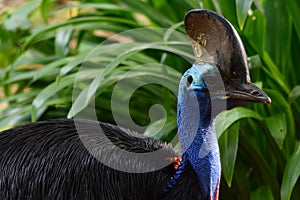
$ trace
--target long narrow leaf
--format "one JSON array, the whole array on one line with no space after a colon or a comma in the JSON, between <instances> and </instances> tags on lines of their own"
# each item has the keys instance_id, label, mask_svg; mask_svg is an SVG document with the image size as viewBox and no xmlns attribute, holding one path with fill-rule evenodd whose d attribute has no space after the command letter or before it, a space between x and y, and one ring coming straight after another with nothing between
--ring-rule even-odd
<instances>
[{"instance_id":1,"label":"long narrow leaf","mask_svg":"<svg viewBox=\"0 0 300 200\"><path fill-rule=\"evenodd\" d=\"M300 97L300 85L296 85L298 86L295 86L292 90L289 95L289 102L292 103L295 101L296 101L296 99Z\"/></svg>"},{"instance_id":2,"label":"long narrow leaf","mask_svg":"<svg viewBox=\"0 0 300 200\"><path fill-rule=\"evenodd\" d=\"M215 124L216 124L216 131L218 135L219 138L222 134L226 130L233 124L237 121L244 118L253 118L258 120L262 120L262 117L257 113L253 111L242 107L238 107L228 111L225 111L221 113L217 116Z\"/></svg>"},{"instance_id":3,"label":"long narrow leaf","mask_svg":"<svg viewBox=\"0 0 300 200\"><path fill-rule=\"evenodd\" d=\"M253 1L254 0L236 0L236 9L238 21L239 25L241 30L243 30L244 26L244 24L246 20L248 13L249 10Z\"/></svg>"},{"instance_id":4,"label":"long narrow leaf","mask_svg":"<svg viewBox=\"0 0 300 200\"><path fill-rule=\"evenodd\" d=\"M284 200L289 200L291 196L293 189L300 175L300 145L298 144L296 149L292 156L289 160L286 166L283 177L281 189L281 199Z\"/></svg>"},{"instance_id":5,"label":"long narrow leaf","mask_svg":"<svg viewBox=\"0 0 300 200\"><path fill-rule=\"evenodd\" d=\"M260 187L253 192L251 193L250 200L272 200L274 199L271 189L267 186L262 186Z\"/></svg>"},{"instance_id":6,"label":"long narrow leaf","mask_svg":"<svg viewBox=\"0 0 300 200\"><path fill-rule=\"evenodd\" d=\"M234 169L237 154L238 146L238 138L240 126L240 122L236 122L221 135L218 140L219 141L221 157L222 171L225 179L229 187L231 187L232 180Z\"/></svg>"}]
</instances>

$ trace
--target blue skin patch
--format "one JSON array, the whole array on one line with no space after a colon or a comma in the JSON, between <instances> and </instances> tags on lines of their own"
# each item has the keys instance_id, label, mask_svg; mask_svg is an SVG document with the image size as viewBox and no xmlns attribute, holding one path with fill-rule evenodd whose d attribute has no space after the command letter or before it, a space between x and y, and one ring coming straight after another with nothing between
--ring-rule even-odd
<instances>
[{"instance_id":1,"label":"blue skin patch","mask_svg":"<svg viewBox=\"0 0 300 200\"><path fill-rule=\"evenodd\" d=\"M214 199L218 192L219 183L221 171L220 157L218 143L213 121L214 120L211 114L211 101L209 96L207 93L208 88L203 77L213 77L218 75L218 69L212 65L204 65L194 64L190 69L185 72L180 82L178 100L178 134L182 149L182 162L167 187L167 190L174 186L182 173L187 159L191 164L198 177L200 186L206 193L208 198Z\"/></svg>"}]
</instances>

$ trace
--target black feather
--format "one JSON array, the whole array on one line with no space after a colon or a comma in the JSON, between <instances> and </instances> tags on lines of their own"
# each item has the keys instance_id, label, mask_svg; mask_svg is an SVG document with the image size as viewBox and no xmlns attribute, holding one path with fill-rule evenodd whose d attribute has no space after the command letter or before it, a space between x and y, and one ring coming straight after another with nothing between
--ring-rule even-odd
<instances>
[{"instance_id":1,"label":"black feather","mask_svg":"<svg viewBox=\"0 0 300 200\"><path fill-rule=\"evenodd\" d=\"M116 162L121 155L113 155L115 146L109 145L105 145L95 130L100 125L106 136L113 143L119 147L127 151L142 153L154 151L159 149L163 150L162 156L155 158L157 162L165 162L167 158L178 156L166 143L150 138L144 138L136 137L134 133L109 124L99 122L84 120L76 120L76 123L88 134L79 136L74 121L69 119L59 119L33 123L2 132L0 136L0 199L101 199L105 200L138 199L199 199L200 191L198 187L197 179L190 179L195 175L190 165L188 164L178 182L168 193L162 193L175 171L174 165L172 163L161 169L144 173L129 173L116 170L105 165L94 157L86 148L82 142L82 137L86 141L100 145L99 154L106 156L110 162ZM134 168L146 167L150 169L156 162L146 162L145 160L134 158L128 158L128 163Z\"/></svg>"}]
</instances>

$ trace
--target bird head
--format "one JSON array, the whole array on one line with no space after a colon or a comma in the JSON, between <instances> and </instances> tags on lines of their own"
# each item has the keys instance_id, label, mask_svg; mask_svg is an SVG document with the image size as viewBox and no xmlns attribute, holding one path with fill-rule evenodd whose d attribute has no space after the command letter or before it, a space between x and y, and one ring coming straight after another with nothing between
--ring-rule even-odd
<instances>
[{"instance_id":1,"label":"bird head","mask_svg":"<svg viewBox=\"0 0 300 200\"><path fill-rule=\"evenodd\" d=\"M212 11L198 9L188 12L185 17L185 26L186 32L191 41L195 55L195 63L191 69L186 72L185 77L188 86L196 91L204 93L210 93L210 98L213 100L226 100L227 105L226 110L236 106L252 102L268 104L271 100L266 93L251 82L247 62L247 58L244 47L239 36L234 28L226 19Z\"/></svg>"}]
</instances>

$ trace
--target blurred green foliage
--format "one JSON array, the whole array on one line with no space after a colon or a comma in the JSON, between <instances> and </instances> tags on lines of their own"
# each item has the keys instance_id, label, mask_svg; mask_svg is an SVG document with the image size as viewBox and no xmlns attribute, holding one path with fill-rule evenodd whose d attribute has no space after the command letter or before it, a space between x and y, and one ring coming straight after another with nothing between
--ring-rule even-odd
<instances>
[{"instance_id":1,"label":"blurred green foliage","mask_svg":"<svg viewBox=\"0 0 300 200\"><path fill-rule=\"evenodd\" d=\"M213 10L221 14L229 20L237 30L243 41L248 55L252 81L263 88L272 100L272 105L250 105L224 112L218 116L217 123L222 163L222 172L221 199L300 199L300 144L300 106L299 102L300 90L300 61L297 54L300 50L300 2L295 0L178 0L171 1L161 0L88 0L76 1L66 4L62 1L34 0L15 8L2 7L0 18L0 130L37 120L64 117L73 117L84 109L95 99L95 109L99 120L115 123L110 104L114 88L121 79L123 74L130 72L128 76L137 80L153 80L164 84L145 84L133 93L129 100L130 116L137 124L144 126L150 124L144 133L171 143L176 134L176 94L170 90L176 89L180 76L191 65L187 60L194 58L187 39L179 35L175 37L167 36L177 32L185 34L182 21L186 12L191 9L202 8ZM81 75L86 77L80 82L77 75L84 60L96 46L114 34L145 27L158 27L143 35L136 35L137 38L146 36L147 40L126 42L127 37L115 38L115 42L105 42L97 48L97 61L89 60L84 62L87 70ZM148 116L149 108L156 104L164 105L166 121L156 117L154 121ZM121 101L115 104L122 116L127 112ZM154 66L171 66L174 70L162 71ZM133 70L137 66L145 65L151 63L152 67ZM116 96L121 99L126 95L126 88ZM151 132L162 126L162 130L155 133ZM164 33L165 28L172 31Z\"/></svg>"}]
</instances>

